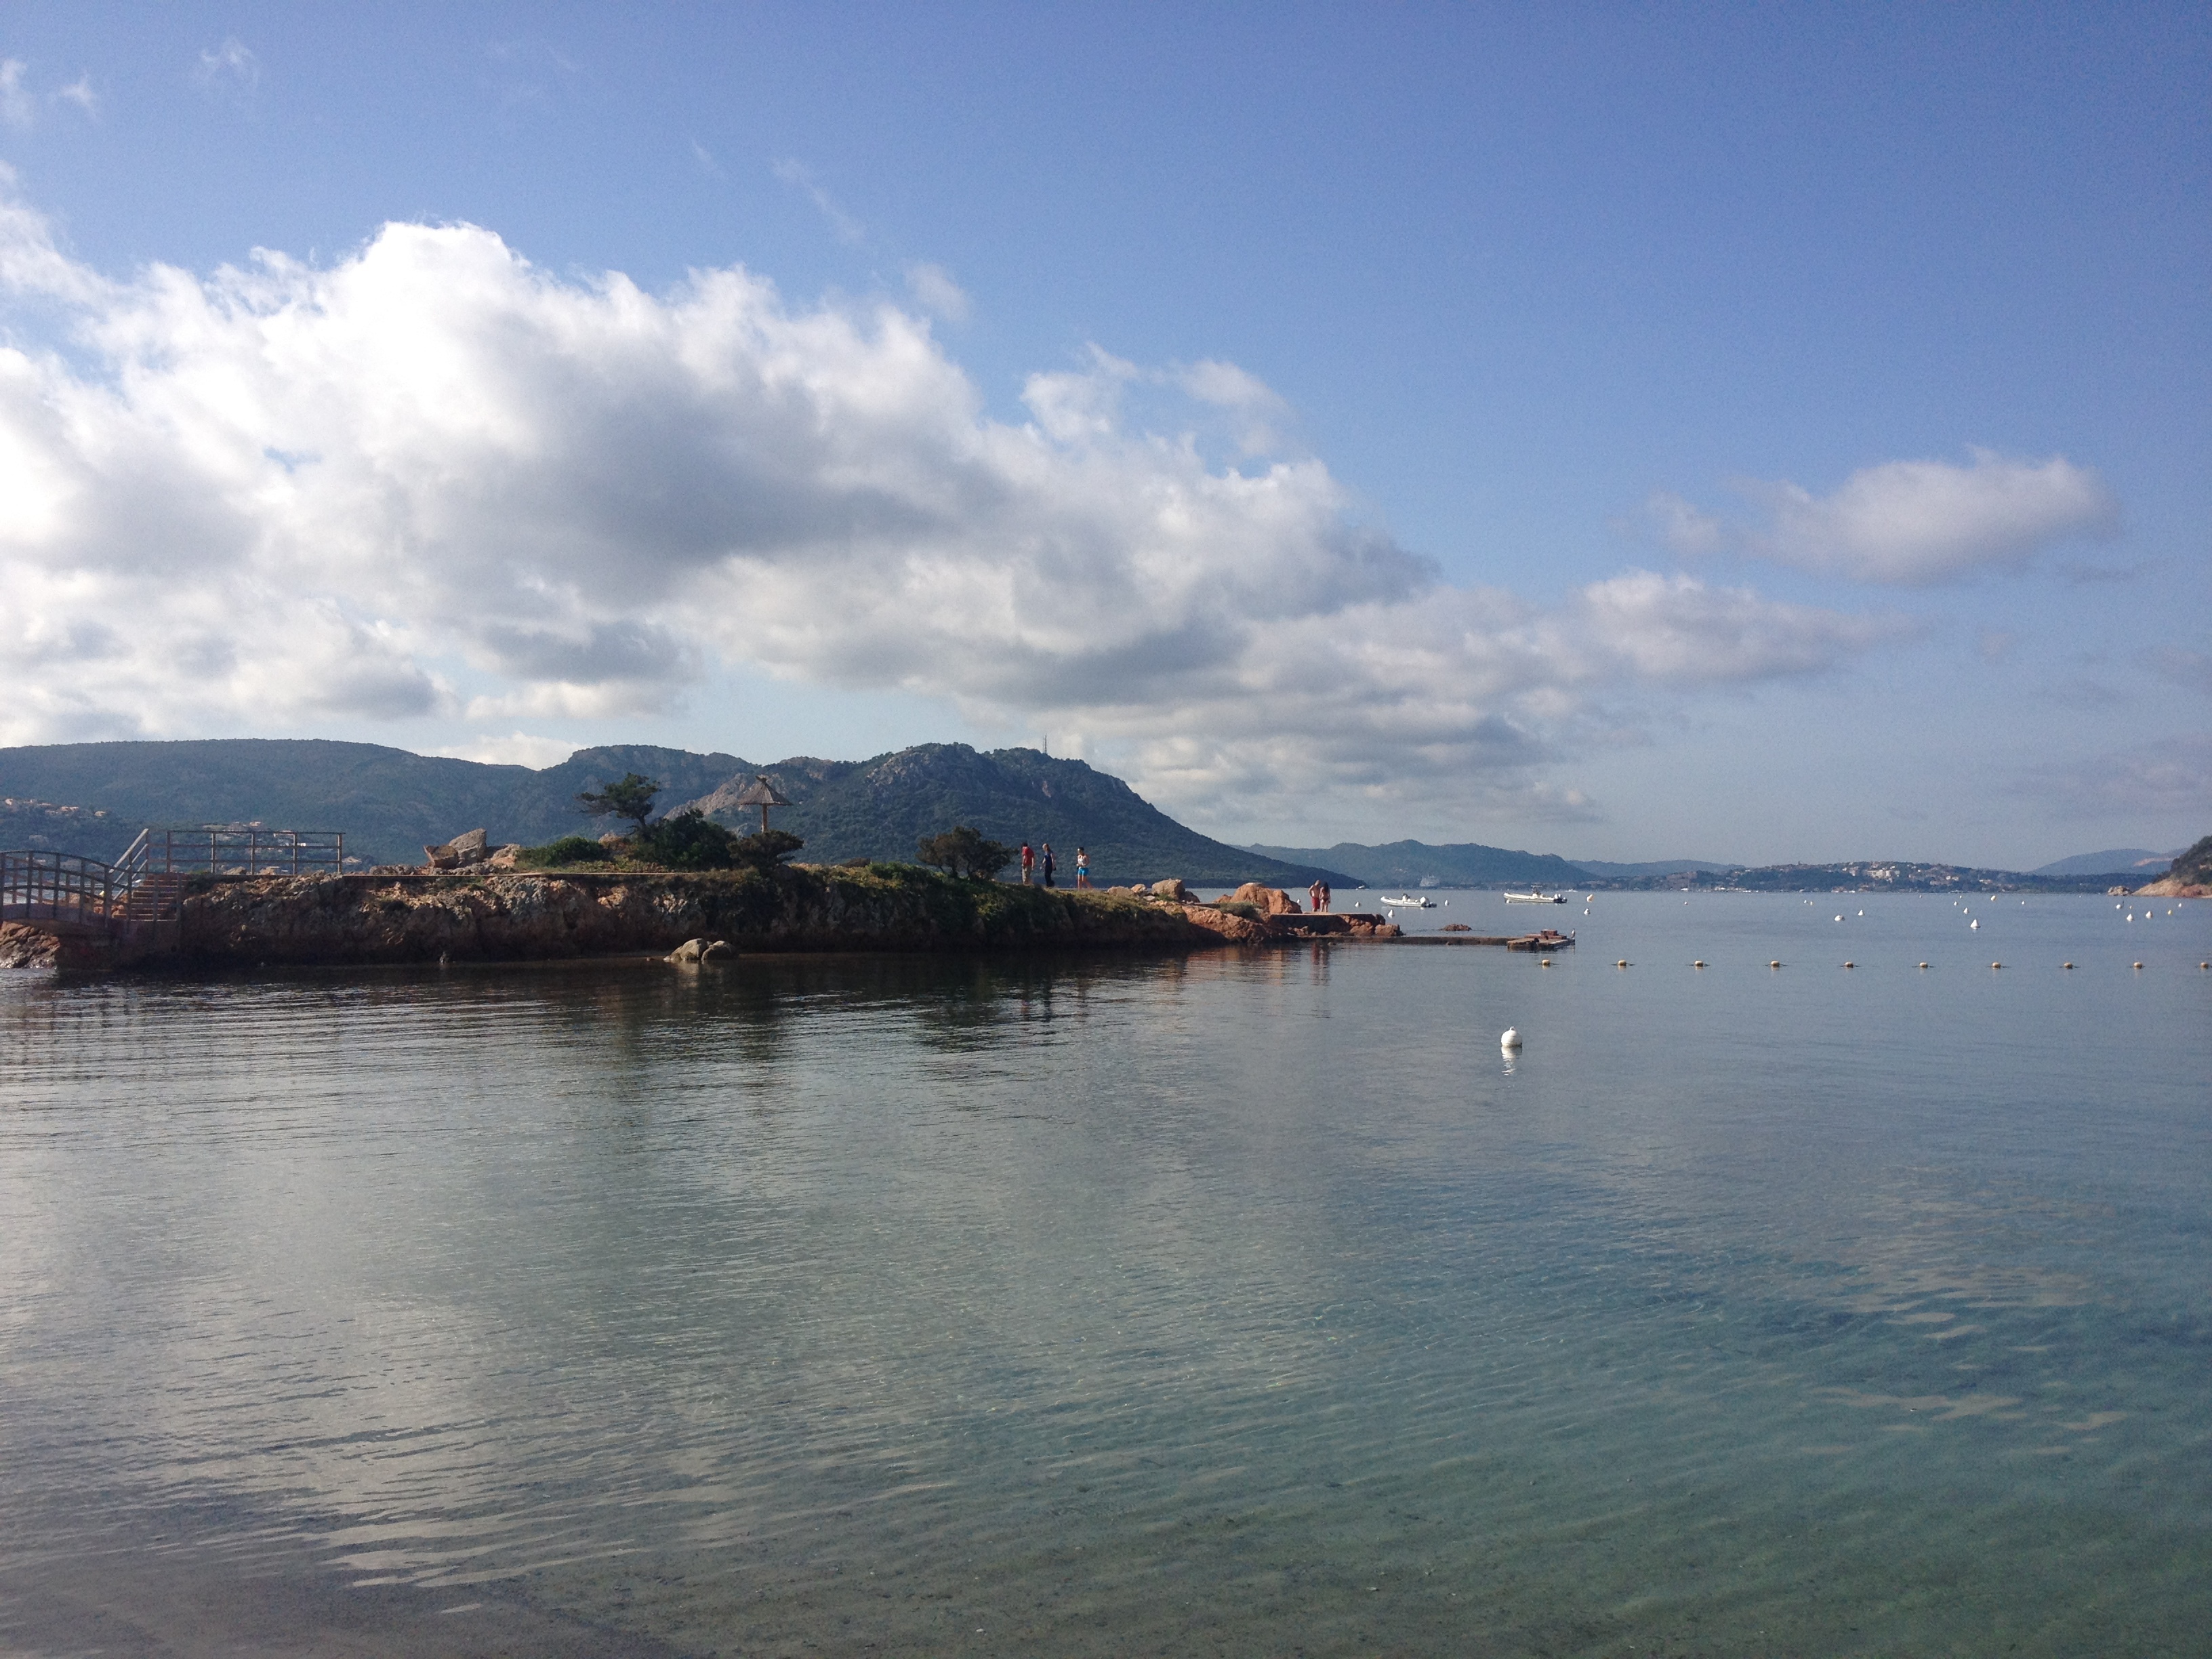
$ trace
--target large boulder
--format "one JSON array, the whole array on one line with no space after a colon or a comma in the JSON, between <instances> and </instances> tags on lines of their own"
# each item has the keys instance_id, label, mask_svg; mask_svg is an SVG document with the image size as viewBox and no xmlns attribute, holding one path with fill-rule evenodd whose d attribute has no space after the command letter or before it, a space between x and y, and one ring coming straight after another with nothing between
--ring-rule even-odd
<instances>
[{"instance_id":1,"label":"large boulder","mask_svg":"<svg viewBox=\"0 0 2212 1659\"><path fill-rule=\"evenodd\" d=\"M1183 881L1178 878L1171 878L1152 883L1151 889L1152 895L1158 898L1180 902L1186 901L1191 896Z\"/></svg>"},{"instance_id":2,"label":"large boulder","mask_svg":"<svg viewBox=\"0 0 2212 1659\"><path fill-rule=\"evenodd\" d=\"M1268 887L1256 882L1249 882L1243 884L1224 902L1255 904L1267 915L1302 915L1302 907L1280 890Z\"/></svg>"},{"instance_id":3,"label":"large boulder","mask_svg":"<svg viewBox=\"0 0 2212 1659\"><path fill-rule=\"evenodd\" d=\"M1266 925L1246 917L1206 906L1191 905L1181 913L1191 926L1218 936L1225 941L1241 945L1261 945L1268 942L1269 934Z\"/></svg>"},{"instance_id":4,"label":"large boulder","mask_svg":"<svg viewBox=\"0 0 2212 1659\"><path fill-rule=\"evenodd\" d=\"M486 858L488 850L488 831L479 827L456 837L446 844L425 847L426 862L430 868L441 871L459 868L481 862Z\"/></svg>"}]
</instances>

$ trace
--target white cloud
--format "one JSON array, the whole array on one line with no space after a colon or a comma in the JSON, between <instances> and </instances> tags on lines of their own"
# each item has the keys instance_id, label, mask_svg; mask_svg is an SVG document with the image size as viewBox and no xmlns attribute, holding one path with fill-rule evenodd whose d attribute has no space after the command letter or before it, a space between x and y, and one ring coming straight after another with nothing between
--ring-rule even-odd
<instances>
[{"instance_id":1,"label":"white cloud","mask_svg":"<svg viewBox=\"0 0 2212 1659\"><path fill-rule=\"evenodd\" d=\"M434 755L487 763L520 765L539 770L562 763L586 744L568 739L534 736L518 731L506 736L482 732L463 743L430 750Z\"/></svg>"},{"instance_id":2,"label":"white cloud","mask_svg":"<svg viewBox=\"0 0 2212 1659\"><path fill-rule=\"evenodd\" d=\"M1693 557L1724 551L1730 544L1730 529L1722 520L1700 509L1677 494L1660 490L1647 498L1643 509L1644 526L1660 543L1681 556ZM1633 529L1633 525L1620 525L1619 528Z\"/></svg>"},{"instance_id":3,"label":"white cloud","mask_svg":"<svg viewBox=\"0 0 2212 1659\"><path fill-rule=\"evenodd\" d=\"M2172 832L2191 839L2212 812L2212 735L2185 735L2123 750L2051 763L2031 770L2014 785L2014 793L2033 799L2041 809L2072 817L2141 823L2154 819L2176 827Z\"/></svg>"},{"instance_id":4,"label":"white cloud","mask_svg":"<svg viewBox=\"0 0 2212 1659\"><path fill-rule=\"evenodd\" d=\"M906 272L909 290L921 307L950 323L966 322L970 312L970 298L940 265L927 263L909 264Z\"/></svg>"},{"instance_id":5,"label":"white cloud","mask_svg":"<svg viewBox=\"0 0 2212 1659\"><path fill-rule=\"evenodd\" d=\"M1026 423L994 421L921 319L892 305L795 307L744 269L705 271L659 297L613 274L586 284L549 276L476 227L395 224L327 270L270 253L204 277L164 266L113 282L71 262L29 210L0 203L0 279L70 308L76 356L0 348L0 665L18 692L0 712L0 741L219 730L436 713L477 726L638 714L676 702L720 660L805 682L949 696L984 728L1078 732L1172 805L1223 816L1341 789L1574 816L1589 805L1541 775L1576 744L1635 726L1638 698L1827 671L1895 634L1894 623L1768 601L1750 591L1632 571L1541 609L1498 590L1454 588L1383 534L1355 525L1343 486L1313 457L1211 464L1191 438L1130 425L1120 403L1133 385L1275 420L1280 399L1232 364L1146 371L1097 351L1082 368L1031 379Z\"/></svg>"},{"instance_id":6,"label":"white cloud","mask_svg":"<svg viewBox=\"0 0 2212 1659\"><path fill-rule=\"evenodd\" d=\"M26 83L28 66L24 61L12 58L0 60L0 122L19 130L27 130L34 124L36 117L36 100Z\"/></svg>"},{"instance_id":7,"label":"white cloud","mask_svg":"<svg viewBox=\"0 0 2212 1659\"><path fill-rule=\"evenodd\" d=\"M259 58L235 37L228 37L218 46L200 52L192 78L204 92L235 100L248 98L258 87L262 74Z\"/></svg>"},{"instance_id":8,"label":"white cloud","mask_svg":"<svg viewBox=\"0 0 2212 1659\"><path fill-rule=\"evenodd\" d=\"M22 59L0 58L0 125L27 132L37 125L42 106L75 105L84 117L97 118L100 100L88 73L73 82L42 94L31 86L29 64Z\"/></svg>"},{"instance_id":9,"label":"white cloud","mask_svg":"<svg viewBox=\"0 0 2212 1659\"><path fill-rule=\"evenodd\" d=\"M1732 550L1824 574L1867 582L1917 586L1953 580L1987 568L2020 568L2045 547L2069 539L2108 535L2118 527L2118 505L2095 471L2057 455L2037 463L1973 447L1969 465L1936 461L1893 461L1860 470L1830 495L1819 496L1788 481L1743 481L1732 488L1766 512L1761 526L1733 525L1668 492L1655 493L1644 505L1644 525L1662 544L1687 556Z\"/></svg>"},{"instance_id":10,"label":"white cloud","mask_svg":"<svg viewBox=\"0 0 2212 1659\"><path fill-rule=\"evenodd\" d=\"M838 240L850 246L860 246L866 242L866 226L843 209L804 165L788 157L775 162L773 170L775 177L784 184L805 194L829 223Z\"/></svg>"}]
</instances>

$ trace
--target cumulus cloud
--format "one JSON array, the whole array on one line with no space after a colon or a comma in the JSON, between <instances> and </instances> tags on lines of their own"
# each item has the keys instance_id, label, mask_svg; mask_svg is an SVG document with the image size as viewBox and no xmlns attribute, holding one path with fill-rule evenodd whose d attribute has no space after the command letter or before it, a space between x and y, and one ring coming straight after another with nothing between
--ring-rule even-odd
<instances>
[{"instance_id":1,"label":"cumulus cloud","mask_svg":"<svg viewBox=\"0 0 2212 1659\"><path fill-rule=\"evenodd\" d=\"M1912 586L1949 581L1987 568L2019 568L2045 546L2074 538L2108 535L2118 527L2118 503L2095 472L2059 456L2029 462L1975 447L1968 465L1917 460L1888 462L1856 471L1832 494L1820 497L1788 481L1743 481L1732 488L1765 514L1765 524L1747 526L1723 520L1668 492L1656 493L1644 504L1644 525L1662 544L1687 556L1734 551L1849 580Z\"/></svg>"},{"instance_id":2,"label":"cumulus cloud","mask_svg":"<svg viewBox=\"0 0 2212 1659\"><path fill-rule=\"evenodd\" d=\"M1106 354L1027 383L1025 420L994 420L921 319L892 304L795 306L744 269L709 270L657 296L613 274L586 283L550 276L477 227L396 224L326 269L269 252L205 276L162 266L118 281L79 266L21 204L0 206L0 281L64 307L76 331L70 353L0 347L0 664L16 693L0 712L0 741L258 728L325 717L579 720L664 708L721 662L800 680L948 697L987 728L1078 733L1182 811L1364 790L1573 816L1589 805L1541 774L1577 742L1632 726L1635 699L1828 671L1895 635L1895 623L1784 604L1691 577L1632 571L1540 607L1498 590L1458 587L1353 514L1348 493L1312 456L1210 461L1189 433L1128 422L1121 398L1134 386L1255 424L1280 423L1281 400L1233 364L1146 371Z\"/></svg>"}]
</instances>

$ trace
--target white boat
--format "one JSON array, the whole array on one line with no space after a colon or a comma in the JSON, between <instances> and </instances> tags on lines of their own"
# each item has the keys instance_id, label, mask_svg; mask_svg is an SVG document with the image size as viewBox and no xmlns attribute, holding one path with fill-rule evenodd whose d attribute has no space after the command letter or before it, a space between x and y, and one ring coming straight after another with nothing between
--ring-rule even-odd
<instances>
[{"instance_id":1,"label":"white boat","mask_svg":"<svg viewBox=\"0 0 2212 1659\"><path fill-rule=\"evenodd\" d=\"M1538 890L1522 892L1507 891L1503 896L1507 903L1538 903L1563 904L1566 902L1565 895L1548 895Z\"/></svg>"},{"instance_id":2,"label":"white boat","mask_svg":"<svg viewBox=\"0 0 2212 1659\"><path fill-rule=\"evenodd\" d=\"M1432 901L1423 896L1409 896L1402 895L1396 896L1383 896L1380 902L1386 907L1425 908L1436 908Z\"/></svg>"}]
</instances>

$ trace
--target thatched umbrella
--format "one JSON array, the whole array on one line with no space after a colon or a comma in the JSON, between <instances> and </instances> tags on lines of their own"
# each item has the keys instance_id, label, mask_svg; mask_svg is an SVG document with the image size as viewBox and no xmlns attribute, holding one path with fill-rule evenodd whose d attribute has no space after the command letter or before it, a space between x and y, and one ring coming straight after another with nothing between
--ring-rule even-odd
<instances>
[{"instance_id":1,"label":"thatched umbrella","mask_svg":"<svg viewBox=\"0 0 2212 1659\"><path fill-rule=\"evenodd\" d=\"M769 829L769 811L771 806L787 806L793 804L775 790L765 775L757 775L755 782L750 785L735 798L734 805L744 806L758 806L761 812L761 830L763 834Z\"/></svg>"}]
</instances>

